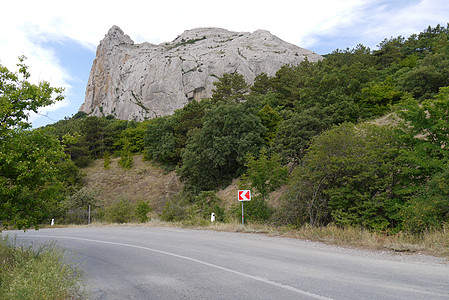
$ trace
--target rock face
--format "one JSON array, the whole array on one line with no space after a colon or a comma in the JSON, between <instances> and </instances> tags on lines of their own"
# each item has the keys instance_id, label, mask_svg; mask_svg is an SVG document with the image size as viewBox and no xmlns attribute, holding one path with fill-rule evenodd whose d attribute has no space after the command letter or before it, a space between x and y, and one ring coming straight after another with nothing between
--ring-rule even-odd
<instances>
[{"instance_id":1,"label":"rock face","mask_svg":"<svg viewBox=\"0 0 449 300\"><path fill-rule=\"evenodd\" d=\"M323 59L320 55L288 43L263 30L258 30L252 33L242 32L233 32L217 28L200 28L186 31L171 42L156 45L148 43L137 44L117 26L113 26L98 46L86 90L85 102L81 105L80 110L95 116L112 115L120 119L137 121L171 114L194 99L198 100L211 96L214 82L225 73L238 73L244 76L248 84L252 84L256 76L262 72L272 77L280 67L286 64L297 65L306 58L313 62Z\"/></svg>"}]
</instances>

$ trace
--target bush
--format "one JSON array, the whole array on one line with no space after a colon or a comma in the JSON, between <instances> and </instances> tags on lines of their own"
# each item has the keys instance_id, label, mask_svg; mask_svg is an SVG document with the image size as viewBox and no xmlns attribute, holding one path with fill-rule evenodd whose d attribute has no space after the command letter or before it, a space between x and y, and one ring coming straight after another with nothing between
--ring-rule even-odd
<instances>
[{"instance_id":1,"label":"bush","mask_svg":"<svg viewBox=\"0 0 449 300\"><path fill-rule=\"evenodd\" d=\"M111 162L110 155L109 151L105 151L104 155L103 156L104 160L104 164L103 164L105 169L110 169L110 164Z\"/></svg>"},{"instance_id":2,"label":"bush","mask_svg":"<svg viewBox=\"0 0 449 300\"><path fill-rule=\"evenodd\" d=\"M119 198L112 204L106 208L105 215L105 220L114 223L127 223L131 222L134 216L135 205L128 200L124 198Z\"/></svg>"},{"instance_id":3,"label":"bush","mask_svg":"<svg viewBox=\"0 0 449 300\"><path fill-rule=\"evenodd\" d=\"M53 244L43 246L36 251L30 247L28 248L12 246L7 238L0 240L0 299L53 299L57 300L62 299L82 299L87 298L81 288L82 276L80 271L72 265L66 263L67 258L63 250L59 249Z\"/></svg>"},{"instance_id":4,"label":"bush","mask_svg":"<svg viewBox=\"0 0 449 300\"><path fill-rule=\"evenodd\" d=\"M250 222L260 223L268 221L271 217L273 213L273 209L269 205L261 196L254 196L251 201L244 202L244 219L245 223ZM230 207L227 213L229 219L236 220L241 220L242 212L241 203L236 203Z\"/></svg>"},{"instance_id":5,"label":"bush","mask_svg":"<svg viewBox=\"0 0 449 300\"><path fill-rule=\"evenodd\" d=\"M204 219L209 220L212 213L216 213L215 214L216 221L224 221L225 214L225 210L221 203L224 201L217 196L214 191L204 191L197 195L194 200L196 209L198 216Z\"/></svg>"},{"instance_id":6,"label":"bush","mask_svg":"<svg viewBox=\"0 0 449 300\"><path fill-rule=\"evenodd\" d=\"M181 192L173 197L170 201L167 201L163 209L161 214L161 218L163 221L172 222L181 221L188 218L190 215L190 207L189 203L188 198L185 197L184 193Z\"/></svg>"},{"instance_id":7,"label":"bush","mask_svg":"<svg viewBox=\"0 0 449 300\"><path fill-rule=\"evenodd\" d=\"M136 207L135 212L136 216L141 223L144 223L149 221L149 219L147 215L151 210L151 208L148 201L145 201L141 200L136 203Z\"/></svg>"},{"instance_id":8,"label":"bush","mask_svg":"<svg viewBox=\"0 0 449 300\"><path fill-rule=\"evenodd\" d=\"M89 204L91 207L91 219L97 217L98 201L95 194L83 188L78 191L63 201L62 205L65 215L63 221L64 223L77 224L88 224Z\"/></svg>"}]
</instances>

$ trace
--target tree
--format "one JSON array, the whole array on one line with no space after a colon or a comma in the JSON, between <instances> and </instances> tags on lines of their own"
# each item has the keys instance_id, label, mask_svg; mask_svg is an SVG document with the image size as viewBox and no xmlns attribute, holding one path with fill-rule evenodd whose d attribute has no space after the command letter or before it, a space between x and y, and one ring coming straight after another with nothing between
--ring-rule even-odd
<instances>
[{"instance_id":1,"label":"tree","mask_svg":"<svg viewBox=\"0 0 449 300\"><path fill-rule=\"evenodd\" d=\"M279 153L284 162L293 162L298 164L300 160L305 154L311 139L329 127L331 122L328 117L323 114L325 113L320 113L318 109L310 109L312 110L307 110L301 113L292 114L289 118L283 121L279 124L276 136L273 143L272 148Z\"/></svg>"},{"instance_id":2,"label":"tree","mask_svg":"<svg viewBox=\"0 0 449 300\"><path fill-rule=\"evenodd\" d=\"M165 164L172 165L176 165L179 159L178 154L176 151L176 145L175 138L173 132L173 117L162 117L151 120L147 126L145 141L146 157Z\"/></svg>"},{"instance_id":3,"label":"tree","mask_svg":"<svg viewBox=\"0 0 449 300\"><path fill-rule=\"evenodd\" d=\"M139 221L142 223L148 222L149 219L147 215L151 210L151 208L148 201L145 201L141 200L136 203L135 212L136 215Z\"/></svg>"},{"instance_id":4,"label":"tree","mask_svg":"<svg viewBox=\"0 0 449 300\"><path fill-rule=\"evenodd\" d=\"M244 97L249 91L249 87L245 80L243 76L237 73L225 73L218 81L213 83L216 88L212 90L213 92L211 99L213 103L221 102L233 102L238 103L242 101Z\"/></svg>"},{"instance_id":5,"label":"tree","mask_svg":"<svg viewBox=\"0 0 449 300\"><path fill-rule=\"evenodd\" d=\"M284 206L288 210L297 212L296 225L307 221L313 226L327 223L331 221L341 225L359 225L378 230L393 229L400 223L399 210L404 203L395 193L399 186L398 173L401 169L397 164L396 159L399 155L399 146L393 128L382 127L372 124L361 124L356 126L346 123L324 132L315 138L303 160L303 164L294 172L290 184L290 189Z\"/></svg>"},{"instance_id":6,"label":"tree","mask_svg":"<svg viewBox=\"0 0 449 300\"><path fill-rule=\"evenodd\" d=\"M120 153L121 156L119 161L118 163L123 169L127 170L131 169L134 165L133 156L130 150L130 145L129 141L125 138L124 144L123 148Z\"/></svg>"},{"instance_id":7,"label":"tree","mask_svg":"<svg viewBox=\"0 0 449 300\"><path fill-rule=\"evenodd\" d=\"M278 129L278 126L282 119L281 115L267 104L266 104L257 114L259 118L260 118L262 123L266 128L267 129L266 133L264 137L268 144L269 143L274 139L274 138Z\"/></svg>"},{"instance_id":8,"label":"tree","mask_svg":"<svg viewBox=\"0 0 449 300\"><path fill-rule=\"evenodd\" d=\"M241 189L250 188L255 190L256 194L260 195L264 201L268 198L269 194L281 186L286 180L288 175L288 171L286 167L282 166L280 157L276 152L269 156L268 153L267 148L262 148L259 154L258 158L256 158L251 154L248 155L245 165L248 168L242 177L241 184Z\"/></svg>"},{"instance_id":9,"label":"tree","mask_svg":"<svg viewBox=\"0 0 449 300\"><path fill-rule=\"evenodd\" d=\"M45 130L25 131L31 126L28 122L28 111L36 112L40 107L49 105L63 98L61 94L62 89L52 88L48 82L42 82L37 85L32 84L27 80L30 76L27 70L27 66L23 63L25 58L21 56L19 65L19 73L10 72L6 67L0 65L0 201L0 220L4 227L13 226L20 228L38 227L39 223L49 217L51 212L55 212L63 194L64 184L56 177L60 172L57 165L64 160L68 159L59 140Z\"/></svg>"},{"instance_id":10,"label":"tree","mask_svg":"<svg viewBox=\"0 0 449 300\"><path fill-rule=\"evenodd\" d=\"M408 146L401 149L400 161L403 170L400 180L405 184L401 191L407 197L407 205L402 209L401 214L405 229L415 233L419 233L430 228L438 228L446 221L449 214L448 209L448 195L447 190L449 177L448 173L449 152L447 148L449 144L449 87L440 88L440 93L433 99L427 100L421 103L415 100L411 100L398 106L398 114L403 120L399 131L402 143Z\"/></svg>"},{"instance_id":11,"label":"tree","mask_svg":"<svg viewBox=\"0 0 449 300\"><path fill-rule=\"evenodd\" d=\"M0 137L4 136L9 131L15 129L24 129L32 126L28 121L30 111L37 113L38 109L52 104L63 99L62 93L63 89L51 87L49 83L44 80L37 85L33 84L28 81L30 74L27 67L24 63L26 57L21 56L17 65L19 68L19 73L14 73L10 71L5 67L0 64Z\"/></svg>"},{"instance_id":12,"label":"tree","mask_svg":"<svg viewBox=\"0 0 449 300\"><path fill-rule=\"evenodd\" d=\"M270 79L266 73L261 73L255 77L254 83L250 88L251 92L254 94L265 95L272 89L271 87L271 83Z\"/></svg>"},{"instance_id":13,"label":"tree","mask_svg":"<svg viewBox=\"0 0 449 300\"><path fill-rule=\"evenodd\" d=\"M29 131L19 131L9 136L3 137L0 146L0 218L5 226L15 226L19 229L23 228L36 227L56 209L62 193L63 185L56 177L59 172L58 164L65 159L68 159L62 146L57 139L42 130Z\"/></svg>"},{"instance_id":14,"label":"tree","mask_svg":"<svg viewBox=\"0 0 449 300\"><path fill-rule=\"evenodd\" d=\"M177 170L182 180L186 183L188 187L195 189L197 192L202 191L212 190L222 185L229 183L233 178L243 173L245 157L248 153L252 153L256 154L264 143L262 136L265 130L258 117L248 112L242 104L222 104L207 111L203 119L203 128L193 130L191 135L185 147L182 152L182 164Z\"/></svg>"}]
</instances>

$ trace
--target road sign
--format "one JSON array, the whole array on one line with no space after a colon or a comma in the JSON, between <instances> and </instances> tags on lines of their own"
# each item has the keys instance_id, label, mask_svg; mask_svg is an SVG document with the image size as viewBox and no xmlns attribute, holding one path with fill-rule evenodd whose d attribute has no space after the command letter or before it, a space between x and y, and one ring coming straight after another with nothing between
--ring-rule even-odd
<instances>
[{"instance_id":1,"label":"road sign","mask_svg":"<svg viewBox=\"0 0 449 300\"><path fill-rule=\"evenodd\" d=\"M238 201L250 201L251 199L251 191L249 190L239 190L238 193Z\"/></svg>"}]
</instances>

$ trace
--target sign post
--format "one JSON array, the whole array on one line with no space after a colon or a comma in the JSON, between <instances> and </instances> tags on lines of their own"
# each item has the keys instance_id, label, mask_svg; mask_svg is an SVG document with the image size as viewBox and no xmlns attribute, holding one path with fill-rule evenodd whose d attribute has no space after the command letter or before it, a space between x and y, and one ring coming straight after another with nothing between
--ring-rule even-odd
<instances>
[{"instance_id":1,"label":"sign post","mask_svg":"<svg viewBox=\"0 0 449 300\"><path fill-rule=\"evenodd\" d=\"M239 190L238 193L238 202L239 200L242 204L242 226L244 226L244 202L246 201L250 201L251 199L251 191L249 190Z\"/></svg>"}]
</instances>

